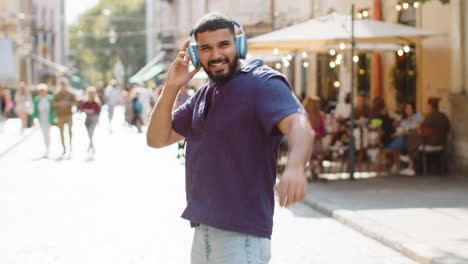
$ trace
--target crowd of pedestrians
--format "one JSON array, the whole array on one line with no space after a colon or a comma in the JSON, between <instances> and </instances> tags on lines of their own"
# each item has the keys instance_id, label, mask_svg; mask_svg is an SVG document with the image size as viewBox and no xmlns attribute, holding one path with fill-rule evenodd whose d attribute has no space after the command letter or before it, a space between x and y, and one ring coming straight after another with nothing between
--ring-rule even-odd
<instances>
[{"instance_id":1,"label":"crowd of pedestrians","mask_svg":"<svg viewBox=\"0 0 468 264\"><path fill-rule=\"evenodd\" d=\"M46 158L50 156L51 136L51 130L55 125L59 130L62 149L60 157L71 155L72 151L74 116L81 113L85 116L84 125L87 131L89 142L87 150L88 154L95 154L96 150L93 135L99 123L100 115L102 110L106 111L109 133L113 133L115 107L122 105L125 109L125 125L129 127L135 127L139 133L143 132L143 128L147 125L149 115L159 95L160 90L158 87L146 88L141 84L126 85L122 90L116 80L110 80L107 88L102 81L96 82L96 86L90 86L86 88L84 94L79 90L72 88L69 81L66 77L58 77L55 86L50 86L44 83L36 85L30 89L23 83L19 83L16 89L8 90L4 84L0 83L0 133L3 129L3 125L12 114L21 120L21 126L18 133L23 133L26 128L36 125L40 128L44 143L44 153L42 157Z\"/></svg>"}]
</instances>

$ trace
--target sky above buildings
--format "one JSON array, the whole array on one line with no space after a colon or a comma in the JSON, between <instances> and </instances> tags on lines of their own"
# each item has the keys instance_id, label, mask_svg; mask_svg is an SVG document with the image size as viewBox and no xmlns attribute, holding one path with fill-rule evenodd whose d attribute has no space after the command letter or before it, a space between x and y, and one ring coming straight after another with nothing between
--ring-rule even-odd
<instances>
[{"instance_id":1,"label":"sky above buildings","mask_svg":"<svg viewBox=\"0 0 468 264\"><path fill-rule=\"evenodd\" d=\"M100 0L67 0L65 1L66 7L66 20L67 24L71 24L77 21L78 18L82 13L96 5L99 1Z\"/></svg>"}]
</instances>

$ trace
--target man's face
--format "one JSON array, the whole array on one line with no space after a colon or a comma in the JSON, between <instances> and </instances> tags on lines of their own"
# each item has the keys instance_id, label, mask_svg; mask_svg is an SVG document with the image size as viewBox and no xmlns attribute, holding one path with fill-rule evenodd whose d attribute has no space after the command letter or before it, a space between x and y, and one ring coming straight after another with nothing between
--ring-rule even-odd
<instances>
[{"instance_id":1,"label":"man's face","mask_svg":"<svg viewBox=\"0 0 468 264\"><path fill-rule=\"evenodd\" d=\"M234 37L228 28L224 28L213 31L208 31L200 33L197 33L197 43L199 50L199 56L201 64L210 79L216 82L223 82L229 79L239 67L238 60L236 56L236 47Z\"/></svg>"}]
</instances>

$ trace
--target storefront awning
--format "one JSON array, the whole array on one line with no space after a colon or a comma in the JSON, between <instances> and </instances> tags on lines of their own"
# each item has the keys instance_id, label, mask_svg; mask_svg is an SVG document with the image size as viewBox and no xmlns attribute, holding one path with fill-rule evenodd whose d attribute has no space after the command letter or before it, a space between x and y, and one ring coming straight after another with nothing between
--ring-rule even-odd
<instances>
[{"instance_id":1,"label":"storefront awning","mask_svg":"<svg viewBox=\"0 0 468 264\"><path fill-rule=\"evenodd\" d=\"M17 68L15 62L13 43L11 39L9 38L0 38L0 81L13 81L17 79L17 74L16 70Z\"/></svg>"},{"instance_id":2,"label":"storefront awning","mask_svg":"<svg viewBox=\"0 0 468 264\"><path fill-rule=\"evenodd\" d=\"M34 54L29 54L29 57L30 55L32 59L46 66L51 68L56 71L60 73L67 74L72 74L71 70L67 68L67 67L57 63L45 58L38 56Z\"/></svg>"},{"instance_id":3,"label":"storefront awning","mask_svg":"<svg viewBox=\"0 0 468 264\"><path fill-rule=\"evenodd\" d=\"M146 81L156 76L164 71L165 67L164 63L161 61L165 54L165 52L162 52L157 56L151 60L142 68L135 74L131 77L129 78L129 82L132 83L138 83Z\"/></svg>"}]
</instances>

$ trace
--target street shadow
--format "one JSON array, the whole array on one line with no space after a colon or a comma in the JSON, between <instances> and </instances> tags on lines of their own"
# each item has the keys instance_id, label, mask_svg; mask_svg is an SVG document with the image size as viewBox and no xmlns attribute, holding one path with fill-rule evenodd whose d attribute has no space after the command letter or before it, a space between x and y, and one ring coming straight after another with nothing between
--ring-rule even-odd
<instances>
[{"instance_id":1,"label":"street shadow","mask_svg":"<svg viewBox=\"0 0 468 264\"><path fill-rule=\"evenodd\" d=\"M84 162L94 162L95 160L95 159L94 155L90 155L86 157L85 156Z\"/></svg>"},{"instance_id":2,"label":"street shadow","mask_svg":"<svg viewBox=\"0 0 468 264\"><path fill-rule=\"evenodd\" d=\"M48 157L43 155L43 156L32 158L32 161L36 161L47 160L50 158Z\"/></svg>"},{"instance_id":3,"label":"street shadow","mask_svg":"<svg viewBox=\"0 0 468 264\"><path fill-rule=\"evenodd\" d=\"M468 211L468 178L463 177L443 176L418 176L414 177L396 176L383 176L373 178L354 180L344 180L328 181L326 184L318 182L314 182L309 185L309 198L313 201L325 201L339 207L336 209L353 210L388 209L417 208L458 208Z\"/></svg>"}]
</instances>

